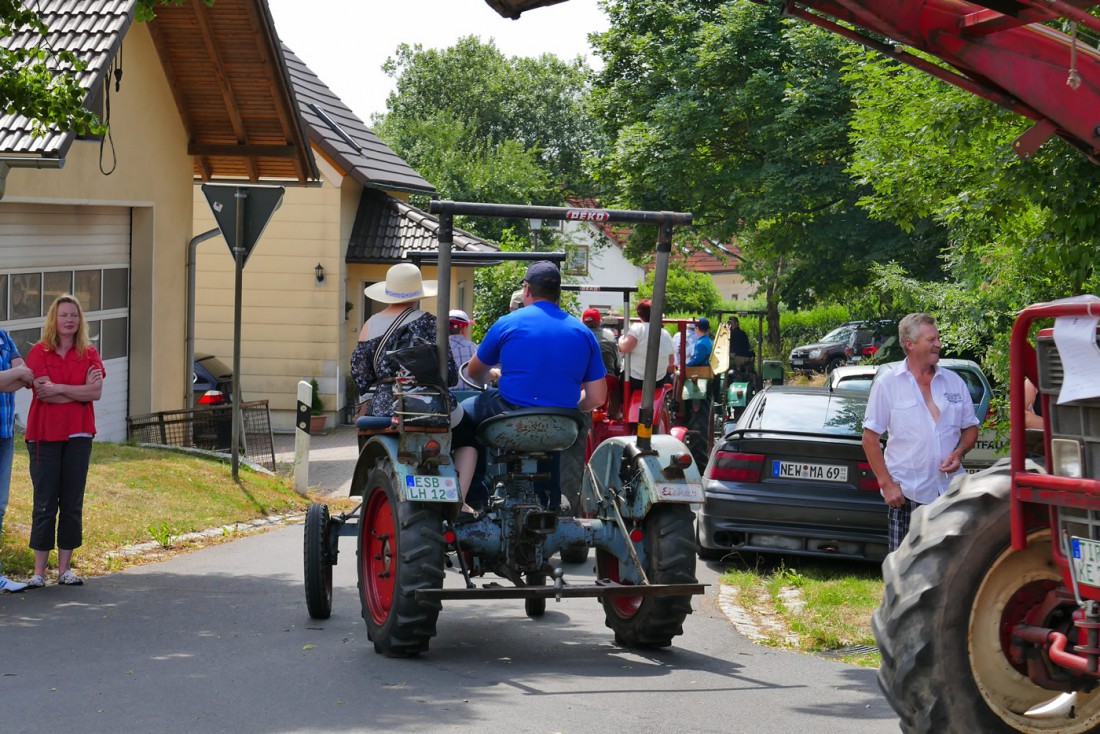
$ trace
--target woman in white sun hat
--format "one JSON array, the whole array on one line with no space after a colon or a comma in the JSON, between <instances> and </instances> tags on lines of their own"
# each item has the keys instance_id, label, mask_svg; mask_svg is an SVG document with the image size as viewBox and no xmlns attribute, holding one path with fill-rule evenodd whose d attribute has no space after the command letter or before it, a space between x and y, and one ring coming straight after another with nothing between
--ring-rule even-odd
<instances>
[{"instance_id":1,"label":"woman in white sun hat","mask_svg":"<svg viewBox=\"0 0 1100 734\"><path fill-rule=\"evenodd\" d=\"M399 366L386 355L386 345L403 340L407 334L432 343L436 342L436 316L418 308L419 300L436 296L437 282L423 280L420 270L414 264L400 263L390 267L384 282L376 283L364 289L365 295L375 301L388 305L365 322L359 336L359 342L352 355L351 369L362 399L366 401L365 414L377 416L394 416L396 402L393 392L393 380ZM448 359L448 386L456 386L458 372L453 357Z\"/></svg>"}]
</instances>

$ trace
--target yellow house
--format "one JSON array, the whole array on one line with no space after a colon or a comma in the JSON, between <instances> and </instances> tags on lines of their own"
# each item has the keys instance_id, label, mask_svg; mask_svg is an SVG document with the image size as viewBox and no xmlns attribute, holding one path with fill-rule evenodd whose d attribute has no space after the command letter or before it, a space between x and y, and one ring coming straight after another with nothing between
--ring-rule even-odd
<instances>
[{"instance_id":1,"label":"yellow house","mask_svg":"<svg viewBox=\"0 0 1100 734\"><path fill-rule=\"evenodd\" d=\"M406 203L410 193L433 195L436 189L389 149L302 61L284 46L283 53L321 177L320 188L288 189L243 270L241 368L242 400L268 399L273 429L292 430L295 422L298 382L316 377L330 426L349 402L347 375L360 327L375 305L362 294L366 285L383 280L390 265L408 259L410 252L435 252L438 219ZM224 239L219 234L197 249L195 351L216 355L229 365L233 350L234 261ZM473 310L473 269L455 267L452 276L452 307ZM194 233L199 236L218 227L202 192L196 186ZM455 250L497 250L495 245L457 230L454 239ZM425 278L436 278L434 266L423 267ZM435 310L435 298L421 304L428 310Z\"/></svg>"},{"instance_id":2,"label":"yellow house","mask_svg":"<svg viewBox=\"0 0 1100 734\"><path fill-rule=\"evenodd\" d=\"M196 3L157 7L158 18L148 23L133 23L134 0L43 0L33 5L49 25L51 47L72 50L90 63L80 77L91 105L109 122L109 134L100 139L79 140L72 131L54 131L36 138L29 121L18 115L0 116L0 318L24 354L38 337L45 311L56 294L73 291L86 307L88 323L107 370L103 399L97 405L98 438L112 440L125 438L125 416L183 407L189 399L190 370L185 367L185 257L192 234L194 180L304 184L318 177L267 6L263 0L218 0L212 8ZM30 393L19 391L16 409L25 416ZM7 43L34 43L26 33Z\"/></svg>"}]
</instances>

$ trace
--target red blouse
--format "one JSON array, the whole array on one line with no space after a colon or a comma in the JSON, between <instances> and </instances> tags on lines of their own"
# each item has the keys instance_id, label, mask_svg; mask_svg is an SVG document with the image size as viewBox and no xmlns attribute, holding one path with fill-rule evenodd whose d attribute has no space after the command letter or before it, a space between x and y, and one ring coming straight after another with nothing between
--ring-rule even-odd
<instances>
[{"instance_id":1,"label":"red blouse","mask_svg":"<svg viewBox=\"0 0 1100 734\"><path fill-rule=\"evenodd\" d=\"M46 403L39 400L36 395L32 399L27 422L26 441L65 441L75 434L96 434L92 401L84 402ZM78 355L76 349L72 348L62 357L52 348L45 348L42 343L36 343L31 349L25 360L27 367L31 369L35 377L48 376L53 383L67 385L86 385L88 369L95 367L106 375L98 350L89 345L83 355Z\"/></svg>"}]
</instances>

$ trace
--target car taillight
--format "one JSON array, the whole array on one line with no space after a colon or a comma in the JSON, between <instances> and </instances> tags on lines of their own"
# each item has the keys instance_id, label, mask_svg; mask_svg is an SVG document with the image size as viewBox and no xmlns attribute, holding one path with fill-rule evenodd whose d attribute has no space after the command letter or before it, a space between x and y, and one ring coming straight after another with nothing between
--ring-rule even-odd
<instances>
[{"instance_id":1,"label":"car taillight","mask_svg":"<svg viewBox=\"0 0 1100 734\"><path fill-rule=\"evenodd\" d=\"M872 345L870 346L865 346L862 351L863 356L872 356L878 351L878 347Z\"/></svg>"},{"instance_id":2,"label":"car taillight","mask_svg":"<svg viewBox=\"0 0 1100 734\"><path fill-rule=\"evenodd\" d=\"M881 488L868 462L857 462L857 470L859 475L858 480L858 488L862 491L870 491L879 492Z\"/></svg>"},{"instance_id":3,"label":"car taillight","mask_svg":"<svg viewBox=\"0 0 1100 734\"><path fill-rule=\"evenodd\" d=\"M765 456L761 454L728 452L719 450L706 469L706 474L709 478L720 481L731 481L756 483L761 481Z\"/></svg>"},{"instance_id":4,"label":"car taillight","mask_svg":"<svg viewBox=\"0 0 1100 734\"><path fill-rule=\"evenodd\" d=\"M225 396L220 390L210 390L205 392L199 401L199 405L218 405L223 404L227 401Z\"/></svg>"}]
</instances>

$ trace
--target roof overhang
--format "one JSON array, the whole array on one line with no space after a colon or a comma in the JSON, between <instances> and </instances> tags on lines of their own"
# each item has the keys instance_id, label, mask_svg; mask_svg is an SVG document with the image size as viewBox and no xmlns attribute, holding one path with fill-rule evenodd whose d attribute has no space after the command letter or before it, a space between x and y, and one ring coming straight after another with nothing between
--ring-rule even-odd
<instances>
[{"instance_id":1,"label":"roof overhang","mask_svg":"<svg viewBox=\"0 0 1100 734\"><path fill-rule=\"evenodd\" d=\"M185 0L179 5L157 5L157 17L148 25L189 138L188 153L193 156L195 177L204 181L309 184L320 180L282 54L272 18L266 3L259 0L219 0L209 7L201 0Z\"/></svg>"}]
</instances>

